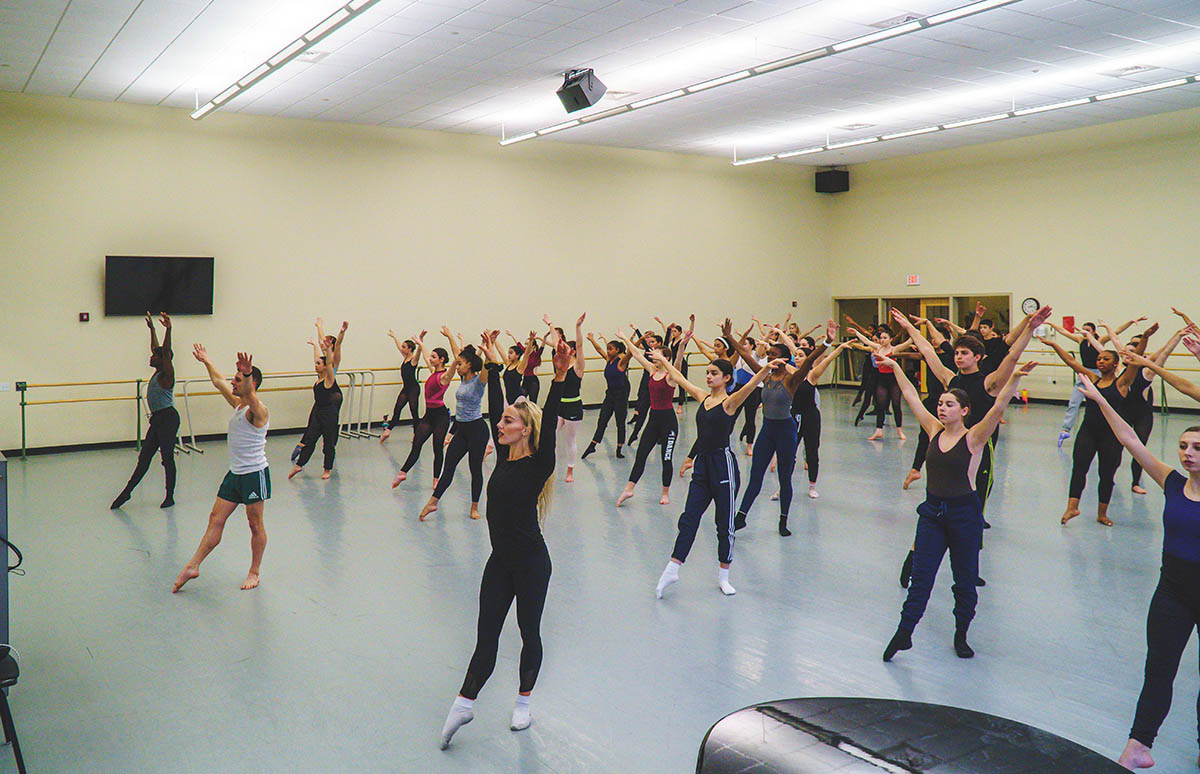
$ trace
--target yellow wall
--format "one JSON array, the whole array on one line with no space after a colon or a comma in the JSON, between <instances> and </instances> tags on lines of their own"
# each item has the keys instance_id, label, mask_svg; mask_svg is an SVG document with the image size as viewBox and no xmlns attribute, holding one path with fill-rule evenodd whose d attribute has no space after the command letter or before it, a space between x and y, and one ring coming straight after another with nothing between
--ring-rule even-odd
<instances>
[{"instance_id":1,"label":"yellow wall","mask_svg":"<svg viewBox=\"0 0 1200 774\"><path fill-rule=\"evenodd\" d=\"M1012 293L1015 308L1029 295L1055 307L1055 319L1074 314L1079 323L1100 317L1113 322L1145 314L1171 332L1181 326L1169 308L1173 304L1200 314L1197 290L1200 278L1200 110L1191 110L1039 136L865 164L851 169L851 191L834 198L830 211L830 295L963 295L969 293ZM1068 388L1064 369L1047 369L1026 380L1033 396L1064 397ZM1171 366L1198 366L1190 355L1171 360ZM905 287L908 273L921 274L920 288ZM1191 403L1173 391L1169 397L1176 406Z\"/></svg>"},{"instance_id":2,"label":"yellow wall","mask_svg":"<svg viewBox=\"0 0 1200 774\"><path fill-rule=\"evenodd\" d=\"M146 330L139 318L104 318L102 288L105 254L211 255L216 257L215 314L177 319L176 363L181 377L204 375L187 351L190 341L203 341L222 367L231 370L236 349L251 350L265 371L308 369L312 317L351 321L344 368L399 364L386 329L408 336L424 325L434 331L445 322L473 337L485 325L529 330L546 311L567 328L581 310L590 313L586 328L612 335L617 325L698 314L707 339L718 315L784 314L796 298L800 320L824 314L829 293L822 276L825 204L812 191L810 170L783 164L739 170L718 159L541 142L500 149L493 138L218 113L198 123L179 110L0 93L0 276L5 334L0 340L0 383L145 378ZM116 402L29 408L31 447L133 438L133 404ZM270 396L275 427L303 425L311 397L300 391ZM0 449L21 443L16 395L0 392ZM193 407L197 432L222 432L228 411L209 397ZM390 410L394 386L378 391L374 419ZM585 399L599 400L603 382L596 375L585 384ZM30 399L82 396L84 391L38 391ZM80 311L90 311L91 323L76 322Z\"/></svg>"}]
</instances>

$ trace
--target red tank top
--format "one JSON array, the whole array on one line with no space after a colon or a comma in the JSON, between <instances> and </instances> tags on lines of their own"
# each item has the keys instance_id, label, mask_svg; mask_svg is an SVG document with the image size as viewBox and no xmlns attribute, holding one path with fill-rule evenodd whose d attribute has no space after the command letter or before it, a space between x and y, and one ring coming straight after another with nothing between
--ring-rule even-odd
<instances>
[{"instance_id":1,"label":"red tank top","mask_svg":"<svg viewBox=\"0 0 1200 774\"><path fill-rule=\"evenodd\" d=\"M667 378L658 379L651 377L649 381L649 393L651 409L658 410L671 409L675 390L674 386L669 382Z\"/></svg>"},{"instance_id":2,"label":"red tank top","mask_svg":"<svg viewBox=\"0 0 1200 774\"><path fill-rule=\"evenodd\" d=\"M442 383L441 372L430 374L425 383L425 394L426 408L439 407L444 407L444 396L448 388L448 384Z\"/></svg>"}]
</instances>

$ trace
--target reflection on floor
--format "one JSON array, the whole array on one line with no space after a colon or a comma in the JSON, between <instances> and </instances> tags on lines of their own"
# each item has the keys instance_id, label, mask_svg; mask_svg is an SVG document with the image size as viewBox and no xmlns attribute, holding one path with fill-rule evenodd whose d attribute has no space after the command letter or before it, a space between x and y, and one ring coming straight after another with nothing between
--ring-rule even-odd
<instances>
[{"instance_id":1,"label":"reflection on floor","mask_svg":"<svg viewBox=\"0 0 1200 774\"><path fill-rule=\"evenodd\" d=\"M990 504L979 615L971 631L975 660L954 658L949 571L944 567L912 648L885 666L879 655L895 628L903 595L895 577L911 538L923 484L900 491L916 441L867 443L868 427L853 428L847 394L826 394L819 500L807 499L800 465L789 539L777 535L771 478L737 542L732 577L738 595L726 598L716 588L715 533L709 515L678 583L656 602L653 588L670 551L686 486L676 479L669 508L658 505L658 461L654 456L632 502L613 508L633 459L615 460L609 444L577 466L575 484L557 483L546 531L554 566L544 624L545 664L533 701L534 726L522 734L508 731L520 643L513 616L507 621L496 672L476 703L476 718L443 754L435 741L473 648L479 577L489 551L486 524L467 519L469 488L465 464L433 519L417 523L432 469L429 449L400 490L388 486L409 448L404 427L382 448L375 440L341 440L334 478L320 481L319 456L291 483L284 476L295 437L272 438L267 446L276 477L265 517L269 537L261 589L240 592L250 553L244 518L235 515L201 577L173 597L169 585L197 543L228 459L224 443L205 443L206 454L179 457L178 507L161 512L162 474L157 464L122 512L107 509L135 463L133 450L65 454L9 464L11 539L25 552L25 577L12 576L12 634L22 658L22 680L10 697L31 772L407 771L420 772L682 772L692 770L706 729L737 708L789 696L877 696L959 706L1029 723L1113 757L1125 743L1142 677L1145 613L1158 576L1163 495L1131 496L1127 463L1120 471L1110 529L1094 523L1094 473L1078 520L1060 527L1071 455L1054 446L1060 407L1013 408L998 450L1000 475ZM1176 681L1176 701L1155 748L1159 772L1195 771L1197 653L1189 648ZM1167 433L1156 427L1150 447L1170 460L1179 431L1195 417L1171 417ZM695 434L692 403L677 448L688 449Z\"/></svg>"},{"instance_id":2,"label":"reflection on floor","mask_svg":"<svg viewBox=\"0 0 1200 774\"><path fill-rule=\"evenodd\" d=\"M838 698L809 698L772 701L744 709L725 717L710 730L701 751L699 774L963 774L1121 774L1123 767L1079 745L1028 725L974 711L925 703L878 699Z\"/></svg>"}]
</instances>

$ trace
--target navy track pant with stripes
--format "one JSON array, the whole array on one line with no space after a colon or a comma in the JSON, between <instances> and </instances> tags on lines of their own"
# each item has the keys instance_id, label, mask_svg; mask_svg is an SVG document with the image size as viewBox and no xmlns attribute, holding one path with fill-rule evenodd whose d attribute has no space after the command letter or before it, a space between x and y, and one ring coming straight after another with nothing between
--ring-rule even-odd
<instances>
[{"instance_id":1,"label":"navy track pant with stripes","mask_svg":"<svg viewBox=\"0 0 1200 774\"><path fill-rule=\"evenodd\" d=\"M685 561L693 543L702 518L710 502L715 503L715 520L718 543L718 561L726 564L731 563L734 543L734 520L737 493L740 486L740 474L735 457L728 447L718 451L699 454L695 460L684 510L678 521L678 535L671 557L681 563Z\"/></svg>"}]
</instances>

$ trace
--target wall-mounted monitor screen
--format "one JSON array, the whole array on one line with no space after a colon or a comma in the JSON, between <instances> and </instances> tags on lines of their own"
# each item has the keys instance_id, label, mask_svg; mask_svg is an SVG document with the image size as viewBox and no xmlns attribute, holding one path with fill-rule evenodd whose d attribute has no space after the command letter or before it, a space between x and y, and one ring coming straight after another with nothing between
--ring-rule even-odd
<instances>
[{"instance_id":1,"label":"wall-mounted monitor screen","mask_svg":"<svg viewBox=\"0 0 1200 774\"><path fill-rule=\"evenodd\" d=\"M208 257L107 256L105 272L105 314L109 316L156 314L164 312L174 315L211 315L213 311L214 258Z\"/></svg>"}]
</instances>

